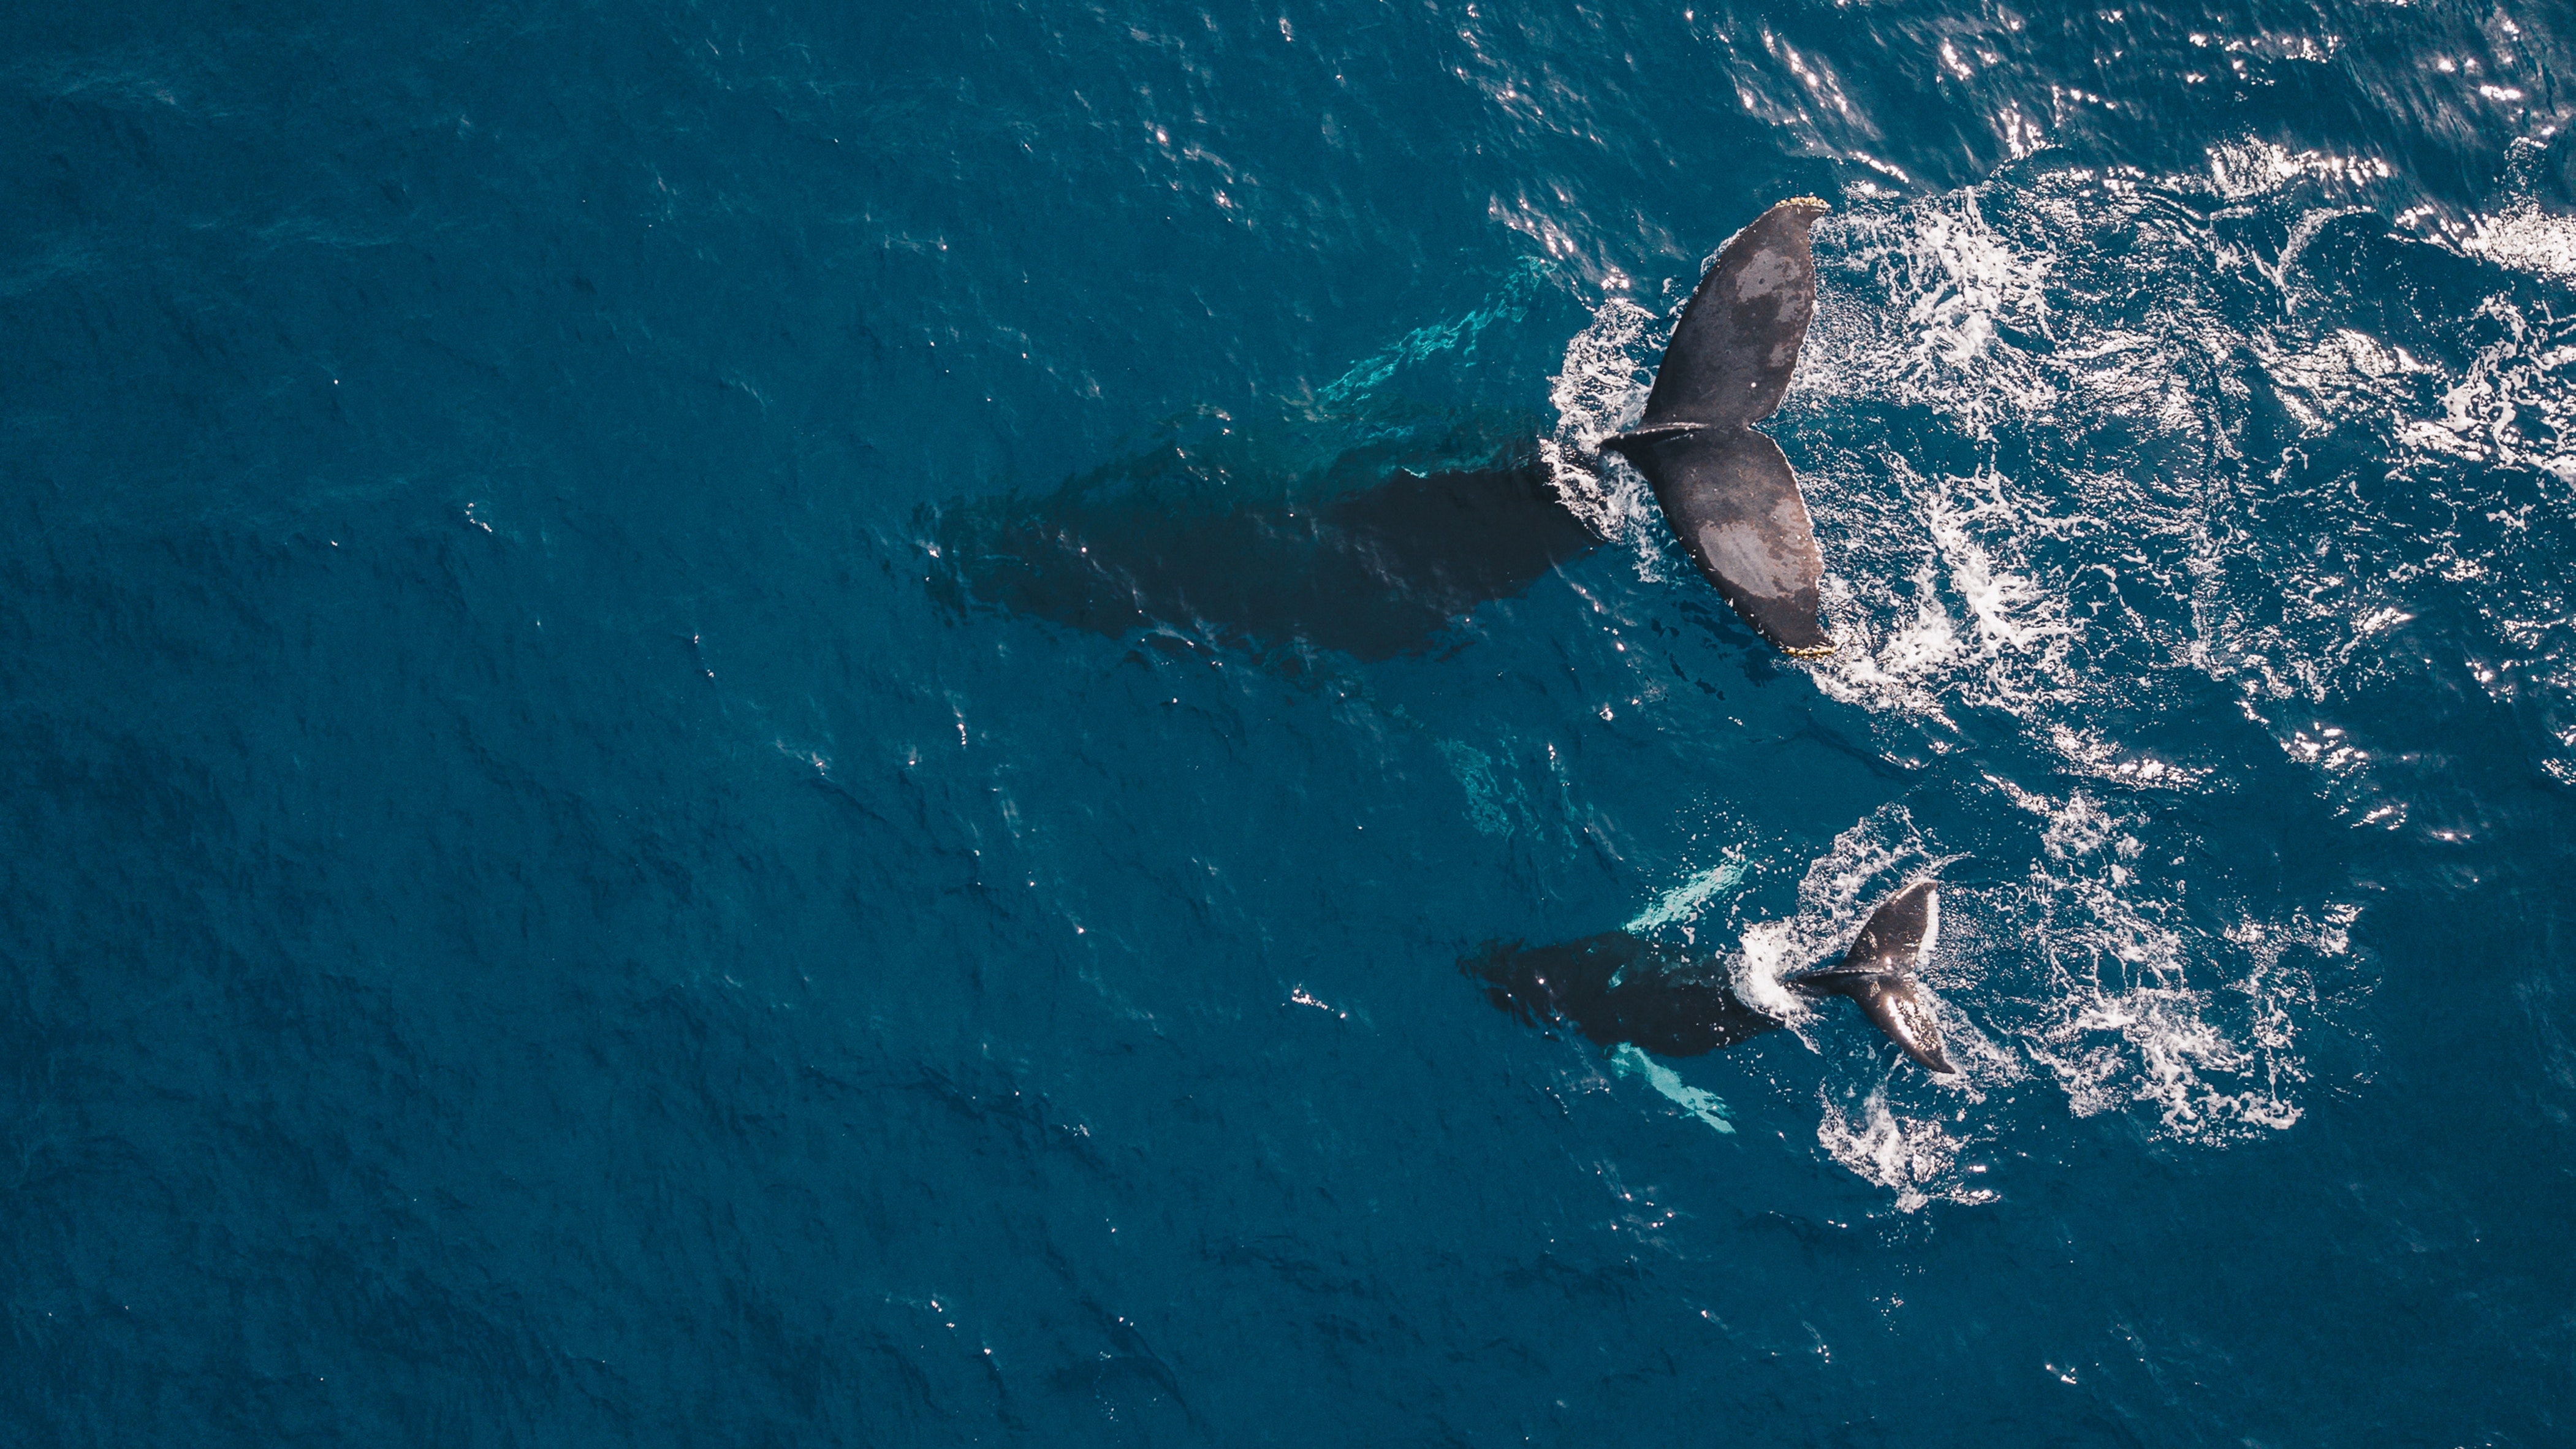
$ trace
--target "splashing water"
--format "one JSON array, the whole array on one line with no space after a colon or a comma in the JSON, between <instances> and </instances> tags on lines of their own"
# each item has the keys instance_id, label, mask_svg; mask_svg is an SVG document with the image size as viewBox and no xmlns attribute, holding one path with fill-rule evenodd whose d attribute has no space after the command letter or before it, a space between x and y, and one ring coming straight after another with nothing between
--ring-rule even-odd
<instances>
[{"instance_id":1,"label":"splashing water","mask_svg":"<svg viewBox=\"0 0 2576 1449\"><path fill-rule=\"evenodd\" d=\"M1638 559L1642 577L1655 578L1650 529L1661 520L1642 476L1620 459L1596 452L1600 441L1633 424L1641 416L1651 381L1658 319L1645 308L1622 296L1602 303L1589 325L1568 343L1563 366L1551 383L1551 401L1560 419L1552 434L1538 443L1560 501L1603 538L1628 545Z\"/></svg>"},{"instance_id":2,"label":"splashing water","mask_svg":"<svg viewBox=\"0 0 2576 1449\"><path fill-rule=\"evenodd\" d=\"M2343 703L2441 646L2412 632L2434 592L2472 590L2485 633L2465 643L2496 697L2537 696L2562 749L2542 767L2576 783L2576 661L2564 583L2521 538L2576 531L2576 323L2542 289L2560 277L2565 223L2518 201L2455 236L2395 233L2350 203L2385 174L2349 159L2246 147L2192 177L2081 168L2044 170L1819 225L1820 310L1797 384L1773 425L1803 477L1826 545L1828 613L1845 647L1812 673L1825 695L1863 710L1891 756L2012 744L2068 782L2041 792L1990 773L1989 789L2033 818L2043 847L2025 879L1976 891L1977 938L2018 944L1988 960L1951 952L1932 968L1976 1019L1940 1008L1962 1039L1963 1083L1942 1087L1871 1063L1829 1083L1825 1149L1908 1204L1983 1192L1960 1173L1958 1101L2036 1070L2082 1115L2136 1109L2168 1140L2222 1144L2300 1121L2305 1040L2369 970L2349 947L2352 902L2317 896L2268 913L2211 901L2228 887L2181 873L2198 842L2185 827L2117 803L2123 791L2205 795L2230 788L2219 761L2161 724L2178 705L2220 706L2265 730L2350 824L2403 829L2425 807L2388 768L2413 742L2373 737ZM1749 928L1733 967L1741 995L1802 1027L1811 1013L1777 979L1838 947L1863 908L1858 886L1930 853L1899 815L1862 821L1810 873L1797 918ZM1657 319L1616 296L1570 344L1555 389L1560 465L1638 414L1651 374ZM2497 268L2484 301L2458 318L2395 319L2370 310L2343 280L2356 250L2398 267L2484 262ZM1557 476L1571 507L1651 560L1661 549L1648 495L1623 469L1563 466Z\"/></svg>"}]
</instances>

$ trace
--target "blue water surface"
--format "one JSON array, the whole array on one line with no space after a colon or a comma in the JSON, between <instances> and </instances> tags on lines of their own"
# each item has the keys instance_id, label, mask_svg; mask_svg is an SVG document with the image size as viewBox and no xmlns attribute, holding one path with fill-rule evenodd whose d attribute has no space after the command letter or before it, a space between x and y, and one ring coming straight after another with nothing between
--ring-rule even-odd
<instances>
[{"instance_id":1,"label":"blue water surface","mask_svg":"<svg viewBox=\"0 0 2576 1449\"><path fill-rule=\"evenodd\" d=\"M0 1180L0 1442L31 1444L2567 1444L2576 1410L2576 896L2576 22L2538 0L2167 5L1398 3L180 5L19 6L0 22ZM1637 406L1673 310L1732 231L1794 194L1821 195L1819 316L1774 433L1806 482L1842 653L1811 669L1764 646L1695 577L1631 474L1583 455ZM1606 539L1420 638L1345 648L1150 529L1498 459L1529 469ZM1931 1079L1841 1008L1719 1055L1661 1061L1497 1012L1456 964L1481 944L1632 929L1684 945L1748 992L1839 948L1879 894L1935 867L1949 883L1930 984L1963 1072ZM1105 619L976 582L992 540L1082 528L1248 610Z\"/></svg>"}]
</instances>

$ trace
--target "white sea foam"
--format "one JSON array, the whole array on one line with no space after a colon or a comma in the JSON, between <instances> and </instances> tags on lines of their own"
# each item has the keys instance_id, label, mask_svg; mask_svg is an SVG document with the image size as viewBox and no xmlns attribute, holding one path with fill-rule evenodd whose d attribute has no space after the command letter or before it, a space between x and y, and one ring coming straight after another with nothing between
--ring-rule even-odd
<instances>
[{"instance_id":1,"label":"white sea foam","mask_svg":"<svg viewBox=\"0 0 2576 1449\"><path fill-rule=\"evenodd\" d=\"M1818 1145L1856 1173L1891 1190L1904 1211L1932 1201L1977 1202L1989 1196L1966 1157L1995 1130L1981 1109L1991 1094L2039 1075L2057 1087L2074 1116L2135 1109L2173 1140L2215 1145L2288 1127L2302 1116L2297 1094L2308 1079L2300 1044L2321 1010L2317 972L2346 963L2354 907L2336 902L2271 921L2240 911L2217 933L2196 930L2173 884L2146 867L2148 819L2081 788L2055 798L1994 780L1999 797L2043 821L2040 856L2023 879L1951 893L1944 943L1921 968L1956 1074L1940 1079L1891 1060L1875 1038L1828 1027L1777 986L1780 976L1840 950L1878 899L1938 861L1901 807L1886 807L1854 825L1808 872L1796 917L1750 930L1734 975L1739 994L1785 1016L1826 1058Z\"/></svg>"},{"instance_id":2,"label":"white sea foam","mask_svg":"<svg viewBox=\"0 0 2576 1449\"><path fill-rule=\"evenodd\" d=\"M2297 1046L2316 1005L2311 983L2290 981L2281 948L2301 944L2311 957L2341 956L2349 947L2339 928L2320 932L2299 921L2276 926L2243 917L2212 937L2181 924L2182 912L2152 889L2140 889L2138 872L2114 859L2069 852L2069 863L2034 867L2023 887L1993 903L2037 950L2040 990L2027 999L2006 1001L2001 1013L2027 1054L2055 1078L2077 1116L2141 1105L2154 1113L2162 1131L2178 1139L2218 1142L2290 1126L2302 1115L2295 1091L2307 1076Z\"/></svg>"},{"instance_id":3,"label":"white sea foam","mask_svg":"<svg viewBox=\"0 0 2576 1449\"><path fill-rule=\"evenodd\" d=\"M1623 296L1613 296L1598 308L1590 324L1569 341L1562 367L1550 386L1559 421L1553 433L1538 444L1561 501L1605 540L1628 543L1644 569L1652 569L1652 536L1647 530L1659 517L1644 479L1622 460L1597 454L1598 442L1632 424L1642 414L1662 329L1654 313Z\"/></svg>"},{"instance_id":4,"label":"white sea foam","mask_svg":"<svg viewBox=\"0 0 2576 1449\"><path fill-rule=\"evenodd\" d=\"M1891 1105L1887 1084L1882 1082L1853 1110L1847 1110L1827 1087L1821 1097L1820 1143L1837 1161L1867 1180L1892 1191L1898 1210L1912 1213L1936 1198L1972 1204L1993 1201L1995 1192L1975 1186L1961 1173L1959 1158L1965 1139L1953 1134L1937 1116L1903 1116Z\"/></svg>"},{"instance_id":5,"label":"white sea foam","mask_svg":"<svg viewBox=\"0 0 2576 1449\"><path fill-rule=\"evenodd\" d=\"M2517 269L2564 278L2576 278L2576 218L2543 212L2534 201L2522 198L2497 215L2479 218L2461 244L2463 249Z\"/></svg>"},{"instance_id":6,"label":"white sea foam","mask_svg":"<svg viewBox=\"0 0 2576 1449\"><path fill-rule=\"evenodd\" d=\"M2576 714L2564 591L2555 578L2524 569L2515 536L2540 522L2490 474L2452 497L2432 485L2469 463L2545 476L2558 488L2548 522L2564 527L2576 474L2576 324L2506 288L2448 326L2474 344L2455 368L2330 316L2302 259L2324 228L2355 212L2343 197L2378 184L2375 168L2256 147L2213 158L2223 200L2276 215L2288 241L2268 256L2163 201L2138 177L2073 169L1982 186L1885 212L1830 219L1818 229L1824 299L1804 368L1814 387L1776 422L1802 469L1834 572L1827 591L1845 651L1816 672L1820 688L1896 722L1946 727L1961 705L2015 715L2078 769L2130 769L2137 748L2101 735L2094 719L2148 706L2172 674L2234 682L2289 753L2341 774L2337 796L2356 817L2403 818L2369 776L2370 746L2311 752L2313 709L2369 670L2410 617L2405 591L2420 580L2478 584L2493 601L2498 650ZM2459 240L2460 250L2553 275L2558 222L2517 205ZM2310 449L2359 434L2398 470L2394 497L2364 496L2377 477L2315 478ZM1912 435L1891 443L1883 426L1842 430L1893 410L1908 419ZM2290 426L2250 429L2257 407L2275 405ZM2273 306L2245 307L2246 290L2274 294Z\"/></svg>"},{"instance_id":7,"label":"white sea foam","mask_svg":"<svg viewBox=\"0 0 2576 1449\"><path fill-rule=\"evenodd\" d=\"M2394 242L2369 210L2388 178L2376 161L2249 144L2214 153L2204 174L2162 177L2066 166L1819 223L1820 308L1795 387L1771 429L1802 474L1829 565L1823 591L1842 651L1812 671L1819 690L1868 711L1890 755L1916 759L2004 729L2047 763L2030 787L1990 777L1998 800L2035 815L2028 875L1981 887L1929 971L1966 1072L1945 1086L1866 1051L1836 1058L1822 1146L1907 1204L1980 1192L1959 1162L1981 1133L1973 1103L2013 1072L2053 1084L2073 1113L2131 1112L2168 1140L2215 1144L2281 1130L2302 1117L2310 1045L2342 983L2362 976L2345 931L2354 907L2328 898L2231 903L2224 880L2193 875L2190 826L2132 804L2141 790L2195 794L2232 788L2216 761L2192 758L2159 718L2216 699L2270 735L2351 825L2397 829L2416 808L2383 763L2440 742L2365 737L2343 703L2394 667L2452 667L2409 629L2431 595L2465 596L2487 633L2468 672L2500 698L2538 697L2560 751L2542 767L2576 785L2576 593L2525 535L2576 531L2576 320L2542 291L2576 273L2570 224L2516 199L2465 227ZM1558 383L1560 487L1607 535L1665 549L1647 492L1621 466L1573 467L1587 445L1636 416L1665 322L1621 297L1570 345ZM1873 816L1818 863L1794 918L1750 927L1730 967L1745 998L1803 1025L1809 1012L1777 979L1841 946L1867 904L1931 854L1909 824ZM2334 268L2360 245L2444 247L2495 267L2492 294L2473 309L2381 334ZM1847 1038L1801 1028L1822 1049Z\"/></svg>"},{"instance_id":8,"label":"white sea foam","mask_svg":"<svg viewBox=\"0 0 2576 1449\"><path fill-rule=\"evenodd\" d=\"M2209 159L2209 171L2219 193L2231 202L2269 197L2302 182L2322 182L2331 187L2368 187L2388 179L2392 173L2384 159L2363 155L2342 155L2314 150L2293 151L2273 141L2247 140L2213 147Z\"/></svg>"}]
</instances>

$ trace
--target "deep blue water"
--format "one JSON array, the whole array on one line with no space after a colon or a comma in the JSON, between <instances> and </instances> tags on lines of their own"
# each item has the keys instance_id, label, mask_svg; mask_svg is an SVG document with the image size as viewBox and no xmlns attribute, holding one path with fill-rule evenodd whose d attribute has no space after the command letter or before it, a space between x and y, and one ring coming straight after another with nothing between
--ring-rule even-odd
<instances>
[{"instance_id":1,"label":"deep blue water","mask_svg":"<svg viewBox=\"0 0 2576 1449\"><path fill-rule=\"evenodd\" d=\"M23 7L0 21L0 861L0 1443L2564 1445L2576 1410L2576 618L2576 22L2535 1L2144 6L1575 4L367 5ZM1035 509L1083 506L1100 540L1171 517L1503 455L1530 463L1612 538L1419 641L1343 648L1297 620L1094 622L956 581L953 541ZM1774 199L1820 194L1820 315L1775 435L1806 480L1843 654L1813 669L1782 660L1716 603L1625 476L1565 464L1628 408L1704 258ZM1748 989L1838 947L1879 893L1936 864L1951 883L1931 969L1962 1080L1927 1078L1845 1010L1717 1055L1661 1063L1514 1021L1456 969L1477 943L1635 929L1686 943Z\"/></svg>"}]
</instances>

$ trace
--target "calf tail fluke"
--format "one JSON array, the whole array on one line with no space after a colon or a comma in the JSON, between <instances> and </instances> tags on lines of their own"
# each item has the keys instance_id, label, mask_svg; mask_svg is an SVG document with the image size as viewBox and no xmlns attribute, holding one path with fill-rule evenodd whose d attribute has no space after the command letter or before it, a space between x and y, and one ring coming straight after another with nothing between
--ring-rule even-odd
<instances>
[{"instance_id":1,"label":"calf tail fluke","mask_svg":"<svg viewBox=\"0 0 2576 1449\"><path fill-rule=\"evenodd\" d=\"M1840 963L1790 979L1787 984L1810 994L1848 996L1910 1058L1932 1072L1946 1074L1956 1071L1943 1054L1940 1026L1913 974L1932 950L1938 936L1939 908L1937 884L1928 880L1909 886L1877 907Z\"/></svg>"}]
</instances>

